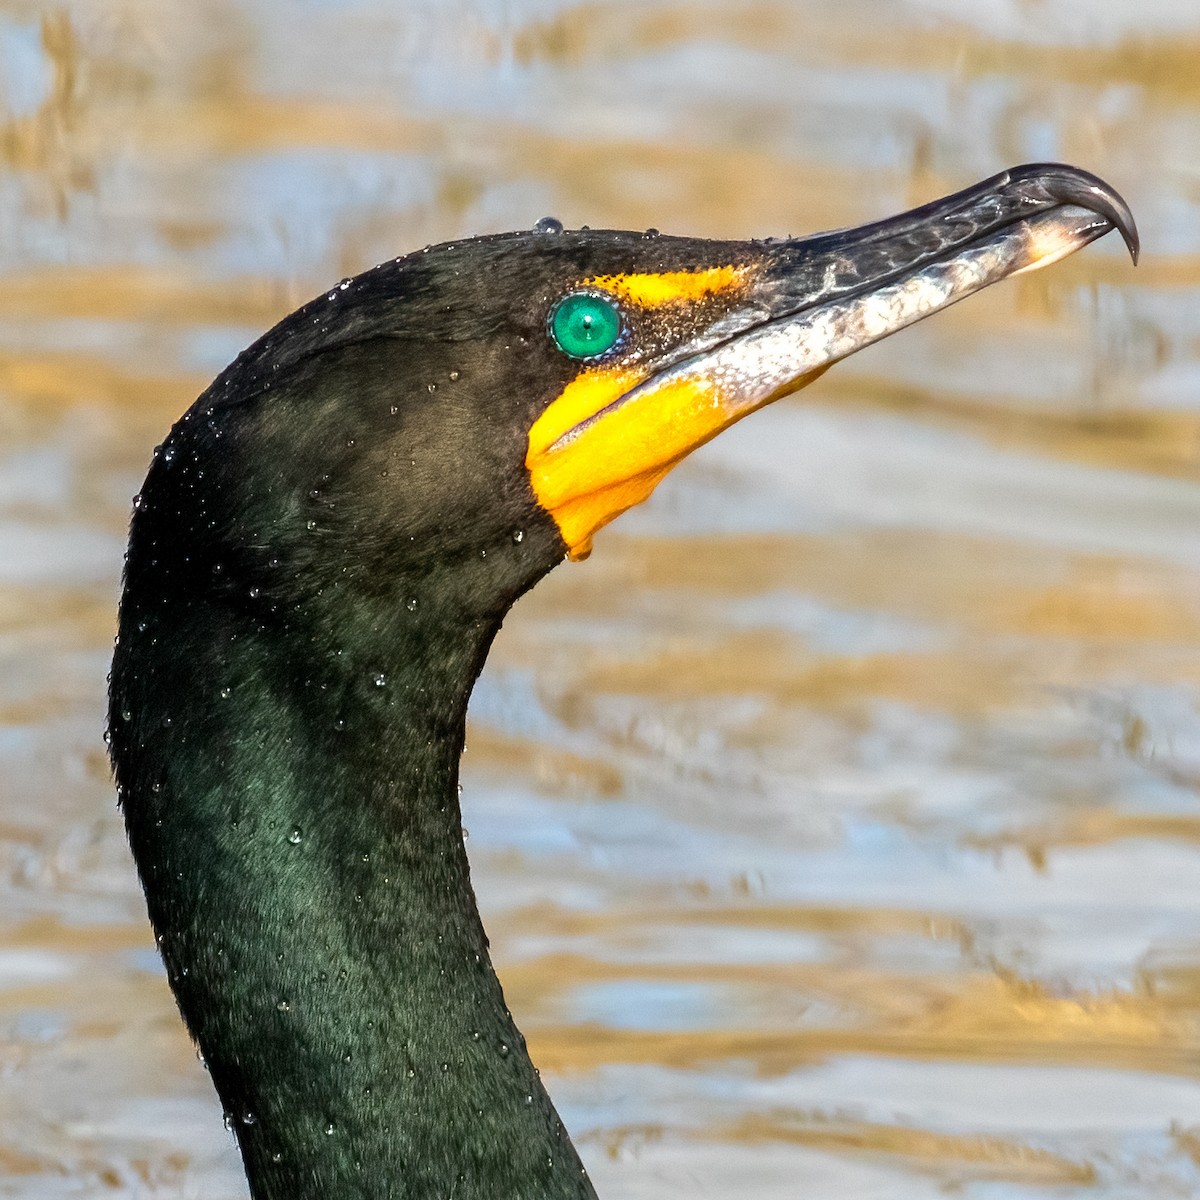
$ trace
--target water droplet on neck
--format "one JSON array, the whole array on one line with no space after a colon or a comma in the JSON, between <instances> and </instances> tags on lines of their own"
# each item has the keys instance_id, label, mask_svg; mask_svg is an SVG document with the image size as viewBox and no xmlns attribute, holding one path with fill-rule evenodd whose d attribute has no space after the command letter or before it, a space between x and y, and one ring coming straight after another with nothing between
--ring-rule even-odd
<instances>
[{"instance_id":1,"label":"water droplet on neck","mask_svg":"<svg viewBox=\"0 0 1200 1200\"><path fill-rule=\"evenodd\" d=\"M560 220L552 216L544 216L537 221L533 227L534 234L561 234L564 230L564 226Z\"/></svg>"},{"instance_id":2,"label":"water droplet on neck","mask_svg":"<svg viewBox=\"0 0 1200 1200\"><path fill-rule=\"evenodd\" d=\"M387 683L386 675L380 671L371 676L374 684L377 688L385 688Z\"/></svg>"},{"instance_id":3,"label":"water droplet on neck","mask_svg":"<svg viewBox=\"0 0 1200 1200\"><path fill-rule=\"evenodd\" d=\"M242 1125L251 1126L257 1122L257 1118L253 1112L249 1111L244 1111L241 1117Z\"/></svg>"},{"instance_id":4,"label":"water droplet on neck","mask_svg":"<svg viewBox=\"0 0 1200 1200\"><path fill-rule=\"evenodd\" d=\"M276 1005L277 1010L284 1013L289 1012L291 1008L290 1003L286 1000L279 1000Z\"/></svg>"},{"instance_id":5,"label":"water droplet on neck","mask_svg":"<svg viewBox=\"0 0 1200 1200\"><path fill-rule=\"evenodd\" d=\"M524 530L518 529L512 533L512 539L515 544L521 544L526 536Z\"/></svg>"},{"instance_id":6,"label":"water droplet on neck","mask_svg":"<svg viewBox=\"0 0 1200 1200\"><path fill-rule=\"evenodd\" d=\"M325 1127L324 1131L327 1136L331 1136L335 1131L335 1126L333 1122L329 1122Z\"/></svg>"},{"instance_id":7,"label":"water droplet on neck","mask_svg":"<svg viewBox=\"0 0 1200 1200\"><path fill-rule=\"evenodd\" d=\"M460 372L457 370L451 370L448 377L452 382L457 381L460 377Z\"/></svg>"},{"instance_id":8,"label":"water droplet on neck","mask_svg":"<svg viewBox=\"0 0 1200 1200\"><path fill-rule=\"evenodd\" d=\"M293 827L287 836L288 842L294 845L299 844L302 840L302 830L298 827Z\"/></svg>"},{"instance_id":9,"label":"water droplet on neck","mask_svg":"<svg viewBox=\"0 0 1200 1200\"><path fill-rule=\"evenodd\" d=\"M416 598L409 598L404 605L409 612L412 612L416 610L418 606L418 602Z\"/></svg>"}]
</instances>

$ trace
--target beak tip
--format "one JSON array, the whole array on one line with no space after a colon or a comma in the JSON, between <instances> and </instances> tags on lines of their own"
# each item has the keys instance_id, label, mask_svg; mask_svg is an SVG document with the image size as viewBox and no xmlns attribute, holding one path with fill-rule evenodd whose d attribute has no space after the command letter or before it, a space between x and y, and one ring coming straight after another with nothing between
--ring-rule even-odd
<instances>
[{"instance_id":1,"label":"beak tip","mask_svg":"<svg viewBox=\"0 0 1200 1200\"><path fill-rule=\"evenodd\" d=\"M1128 228L1122 227L1120 230L1130 254L1133 266L1137 267L1140 256L1140 241L1137 229L1131 218Z\"/></svg>"},{"instance_id":2,"label":"beak tip","mask_svg":"<svg viewBox=\"0 0 1200 1200\"><path fill-rule=\"evenodd\" d=\"M1124 198L1108 183L1092 173L1062 163L1034 163L1015 168L1006 173L1010 181L1021 186L1034 186L1042 195L1051 197L1060 203L1080 205L1101 215L1121 234L1135 267L1140 258L1140 239L1134 217Z\"/></svg>"},{"instance_id":3,"label":"beak tip","mask_svg":"<svg viewBox=\"0 0 1200 1200\"><path fill-rule=\"evenodd\" d=\"M1133 214L1123 199L1115 190L1105 187L1102 196L1105 205L1100 211L1108 218L1121 235L1127 248L1134 266L1138 264L1140 256L1140 237Z\"/></svg>"}]
</instances>

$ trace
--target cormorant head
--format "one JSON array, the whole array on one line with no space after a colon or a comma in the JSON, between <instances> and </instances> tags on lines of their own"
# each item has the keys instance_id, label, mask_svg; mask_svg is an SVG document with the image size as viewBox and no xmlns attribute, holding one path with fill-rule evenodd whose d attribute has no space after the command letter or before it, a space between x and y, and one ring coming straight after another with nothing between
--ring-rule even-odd
<instances>
[{"instance_id":1,"label":"cormorant head","mask_svg":"<svg viewBox=\"0 0 1200 1200\"><path fill-rule=\"evenodd\" d=\"M947 198L872 225L799 239L727 242L610 231L567 231L547 220L532 232L479 238L428 248L345 281L291 315L238 358L198 400L161 449L140 501L129 571L169 554L177 587L222 591L259 607L336 592L375 596L390 605L438 602L478 617L499 613L558 560L586 556L595 530L641 499L690 451L756 408L803 386L841 358L1006 276L1053 262L1117 227L1136 257L1134 220L1119 196L1099 179L1070 167L1038 165L1017 168Z\"/></svg>"}]
</instances>

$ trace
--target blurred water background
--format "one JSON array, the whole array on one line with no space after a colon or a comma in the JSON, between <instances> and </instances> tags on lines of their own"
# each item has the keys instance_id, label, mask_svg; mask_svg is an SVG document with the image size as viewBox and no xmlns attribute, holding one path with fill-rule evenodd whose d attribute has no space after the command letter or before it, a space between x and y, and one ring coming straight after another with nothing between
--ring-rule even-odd
<instances>
[{"instance_id":1,"label":"blurred water background","mask_svg":"<svg viewBox=\"0 0 1200 1200\"><path fill-rule=\"evenodd\" d=\"M795 234L880 217L1027 160L1062 159L1101 173L1125 193L1143 229L1143 261L1135 273L1114 236L1048 271L1011 281L838 367L808 391L743 423L684 464L647 505L600 535L591 561L557 571L509 618L473 703L464 803L477 886L509 999L604 1197L1166 1200L1200 1195L1200 15L1194 0L598 0L64 0L0 0L0 1196L229 1199L246 1195L230 1135L174 1010L149 934L101 746L103 698L127 514L154 444L214 373L260 330L332 281L430 241L530 225L537 219L725 237Z\"/></svg>"}]
</instances>

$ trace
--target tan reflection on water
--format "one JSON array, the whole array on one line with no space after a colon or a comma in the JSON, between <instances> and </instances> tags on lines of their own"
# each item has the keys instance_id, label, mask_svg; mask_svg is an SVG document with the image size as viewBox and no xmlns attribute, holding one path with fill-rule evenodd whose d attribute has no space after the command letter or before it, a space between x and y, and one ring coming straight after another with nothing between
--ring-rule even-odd
<instances>
[{"instance_id":1,"label":"tan reflection on water","mask_svg":"<svg viewBox=\"0 0 1200 1200\"><path fill-rule=\"evenodd\" d=\"M1101 172L1127 193L1144 231L1144 262L1135 274L1111 238L1050 271L1011 282L843 365L806 393L730 431L678 471L648 505L603 534L588 564L559 571L522 604L503 632L474 703L464 800L476 878L508 994L604 1196L1161 1197L1200 1195L1200 175L1200 16L1177 4L780 3L323 3L3 0L0 25L0 1195L242 1197L233 1148L155 962L100 743L102 700L127 508L155 441L211 376L259 330L334 279L426 242L562 217L566 222L743 237L804 231L877 217L1023 160L1067 159Z\"/></svg>"}]
</instances>

